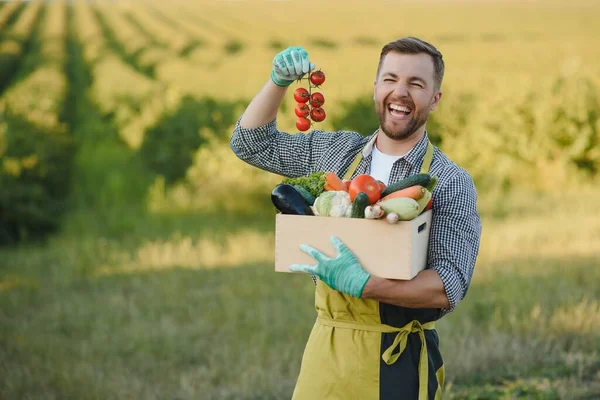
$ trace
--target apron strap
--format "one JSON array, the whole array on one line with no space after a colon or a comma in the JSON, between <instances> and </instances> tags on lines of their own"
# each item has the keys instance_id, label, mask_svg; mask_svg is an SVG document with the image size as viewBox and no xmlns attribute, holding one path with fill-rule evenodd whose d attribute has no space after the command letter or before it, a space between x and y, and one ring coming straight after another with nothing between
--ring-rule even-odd
<instances>
[{"instance_id":1,"label":"apron strap","mask_svg":"<svg viewBox=\"0 0 600 400\"><path fill-rule=\"evenodd\" d=\"M428 142L427 149L424 158L421 170L420 172L423 173L429 173L430 168L431 164L433 158L434 148L431 142L429 140Z\"/></svg>"},{"instance_id":2,"label":"apron strap","mask_svg":"<svg viewBox=\"0 0 600 400\"><path fill-rule=\"evenodd\" d=\"M427 149L424 158L420 173L428 173L430 168L433 157L434 149L432 142L428 141ZM355 172L359 164L362 159L362 149L355 157L344 176L343 175L343 180L350 180Z\"/></svg>"},{"instance_id":3,"label":"apron strap","mask_svg":"<svg viewBox=\"0 0 600 400\"><path fill-rule=\"evenodd\" d=\"M419 393L418 400L427 400L428 394L428 353L424 330L431 330L435 329L435 322L431 321L423 324L416 320L410 322L401 328L393 327L386 324L370 324L353 321L335 320L319 316L317 321L322 325L339 328L388 333L397 332L394 342L386 349L382 355L383 361L388 365L395 363L406 348L408 341L408 335L412 333L418 333L421 340L421 346L420 357L418 365L419 371ZM394 353L397 347L399 351Z\"/></svg>"},{"instance_id":4,"label":"apron strap","mask_svg":"<svg viewBox=\"0 0 600 400\"><path fill-rule=\"evenodd\" d=\"M355 157L345 175L344 174L343 180L350 180L352 176L356 170L359 164L362 159L362 149Z\"/></svg>"}]
</instances>

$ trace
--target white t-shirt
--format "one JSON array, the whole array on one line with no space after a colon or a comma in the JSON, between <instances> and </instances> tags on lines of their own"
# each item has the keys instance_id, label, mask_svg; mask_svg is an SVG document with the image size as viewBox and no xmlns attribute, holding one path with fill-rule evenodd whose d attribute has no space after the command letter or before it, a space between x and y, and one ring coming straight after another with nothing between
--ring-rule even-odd
<instances>
[{"instance_id":1,"label":"white t-shirt","mask_svg":"<svg viewBox=\"0 0 600 400\"><path fill-rule=\"evenodd\" d=\"M393 164L399 159L405 155L397 156L388 155L383 153L378 150L375 144L373 146L372 153L371 168L370 175L376 179L381 181L387 186L389 178Z\"/></svg>"}]
</instances>

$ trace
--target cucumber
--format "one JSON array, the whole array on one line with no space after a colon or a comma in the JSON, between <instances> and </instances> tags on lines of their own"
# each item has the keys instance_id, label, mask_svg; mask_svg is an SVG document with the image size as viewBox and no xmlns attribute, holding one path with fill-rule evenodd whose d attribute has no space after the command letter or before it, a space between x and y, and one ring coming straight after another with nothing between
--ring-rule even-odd
<instances>
[{"instance_id":1,"label":"cucumber","mask_svg":"<svg viewBox=\"0 0 600 400\"><path fill-rule=\"evenodd\" d=\"M308 203L309 205L313 205L314 203L316 198L307 190L303 187L299 185L293 185L293 186L302 196Z\"/></svg>"},{"instance_id":2,"label":"cucumber","mask_svg":"<svg viewBox=\"0 0 600 400\"><path fill-rule=\"evenodd\" d=\"M351 216L353 218L365 218L365 210L368 205L369 207L369 199L367 194L363 192L359 192L356 196L353 202Z\"/></svg>"},{"instance_id":3,"label":"cucumber","mask_svg":"<svg viewBox=\"0 0 600 400\"><path fill-rule=\"evenodd\" d=\"M272 191L271 198L274 205L282 214L305 215L314 215L308 203L296 189L292 185L286 184L280 184Z\"/></svg>"},{"instance_id":4,"label":"cucumber","mask_svg":"<svg viewBox=\"0 0 600 400\"><path fill-rule=\"evenodd\" d=\"M383 190L381 194L381 198L382 198L392 193L406 188L414 185L418 185L426 187L430 184L432 180L432 176L427 173L420 173L418 174L412 175L402 180L388 186Z\"/></svg>"},{"instance_id":5,"label":"cucumber","mask_svg":"<svg viewBox=\"0 0 600 400\"><path fill-rule=\"evenodd\" d=\"M438 180L438 177L436 176L432 176L432 179L429 185L425 188L431 192L433 192L434 189L437 184Z\"/></svg>"}]
</instances>

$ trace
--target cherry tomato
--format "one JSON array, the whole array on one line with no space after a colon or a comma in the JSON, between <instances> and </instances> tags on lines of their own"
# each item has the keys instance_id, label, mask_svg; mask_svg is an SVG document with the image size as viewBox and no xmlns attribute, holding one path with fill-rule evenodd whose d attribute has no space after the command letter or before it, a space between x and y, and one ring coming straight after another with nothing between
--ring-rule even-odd
<instances>
[{"instance_id":1,"label":"cherry tomato","mask_svg":"<svg viewBox=\"0 0 600 400\"><path fill-rule=\"evenodd\" d=\"M298 117L298 118L296 122L296 126L299 131L305 131L309 129L310 127L310 121L306 118L302 117Z\"/></svg>"},{"instance_id":2,"label":"cherry tomato","mask_svg":"<svg viewBox=\"0 0 600 400\"><path fill-rule=\"evenodd\" d=\"M298 103L295 108L295 114L299 117L306 117L308 116L310 112L310 108L308 104L304 103Z\"/></svg>"},{"instance_id":3,"label":"cherry tomato","mask_svg":"<svg viewBox=\"0 0 600 400\"><path fill-rule=\"evenodd\" d=\"M377 180L371 176L366 174L362 174L355 177L351 182L349 188L349 192L352 202L358 193L362 192L366 193L369 199L369 203L373 204L379 200L381 196L381 191L380 186Z\"/></svg>"},{"instance_id":4,"label":"cherry tomato","mask_svg":"<svg viewBox=\"0 0 600 400\"><path fill-rule=\"evenodd\" d=\"M324 120L326 118L326 114L323 108L317 107L318 108L313 108L310 112L311 119L316 122L320 122Z\"/></svg>"},{"instance_id":5,"label":"cherry tomato","mask_svg":"<svg viewBox=\"0 0 600 400\"><path fill-rule=\"evenodd\" d=\"M310 76L310 80L312 84L316 85L320 85L324 83L325 79L325 75L321 70L313 72Z\"/></svg>"},{"instance_id":6,"label":"cherry tomato","mask_svg":"<svg viewBox=\"0 0 600 400\"><path fill-rule=\"evenodd\" d=\"M321 107L324 103L325 100L323 94L318 92L314 92L310 97L310 103L312 106L313 107Z\"/></svg>"},{"instance_id":7,"label":"cherry tomato","mask_svg":"<svg viewBox=\"0 0 600 400\"><path fill-rule=\"evenodd\" d=\"M299 103L305 103L309 101L309 91L304 88L297 88L294 92L294 99Z\"/></svg>"}]
</instances>

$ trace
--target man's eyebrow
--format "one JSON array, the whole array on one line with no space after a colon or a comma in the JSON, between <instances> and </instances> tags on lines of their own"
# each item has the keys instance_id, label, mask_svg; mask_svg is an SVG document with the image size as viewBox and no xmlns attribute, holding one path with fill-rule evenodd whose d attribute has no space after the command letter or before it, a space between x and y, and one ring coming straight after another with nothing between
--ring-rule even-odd
<instances>
[{"instance_id":1,"label":"man's eyebrow","mask_svg":"<svg viewBox=\"0 0 600 400\"><path fill-rule=\"evenodd\" d=\"M383 76L390 76L396 79L399 77L395 74L391 72L386 72L381 75Z\"/></svg>"}]
</instances>

